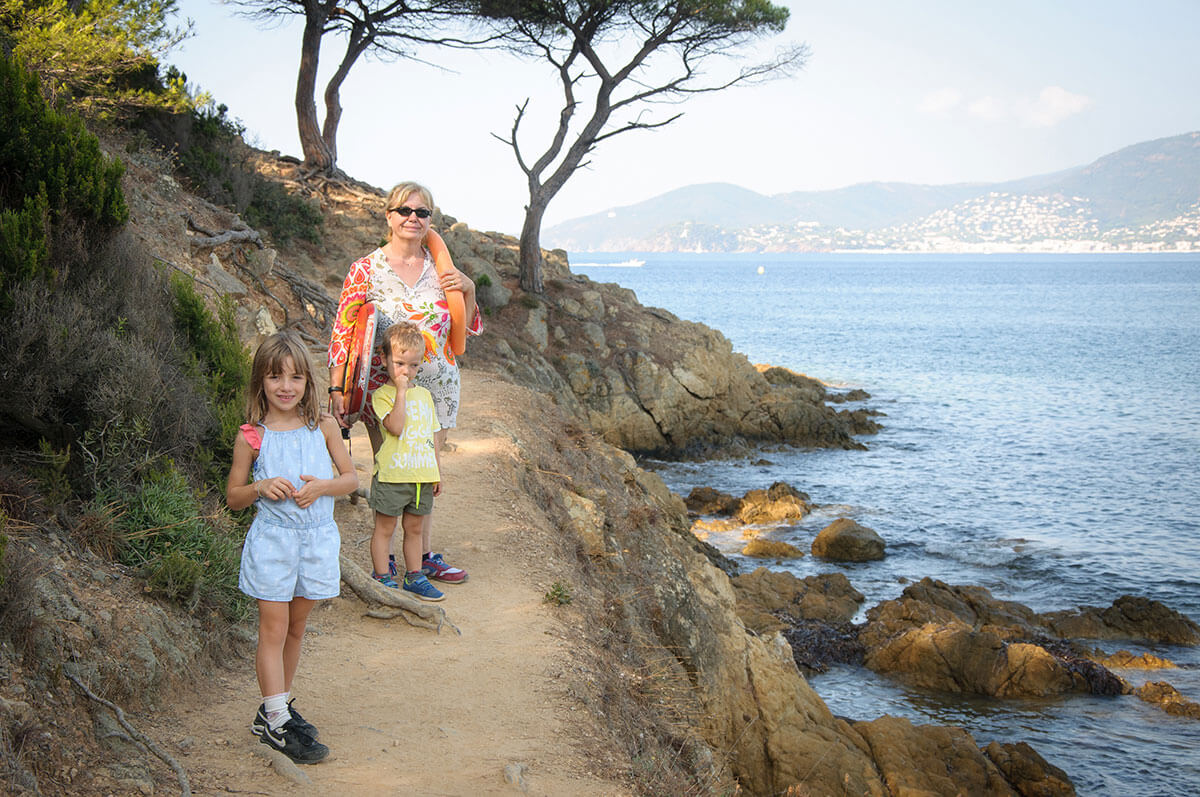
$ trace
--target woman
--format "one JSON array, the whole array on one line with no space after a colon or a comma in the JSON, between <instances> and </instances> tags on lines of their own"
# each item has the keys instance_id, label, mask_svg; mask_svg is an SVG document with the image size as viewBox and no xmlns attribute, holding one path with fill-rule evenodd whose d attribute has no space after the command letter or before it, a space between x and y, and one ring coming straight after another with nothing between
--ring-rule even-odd
<instances>
[{"instance_id":1,"label":"woman","mask_svg":"<svg viewBox=\"0 0 1200 797\"><path fill-rule=\"evenodd\" d=\"M359 307L365 302L374 302L377 313L377 340L388 326L404 320L417 324L426 340L426 356L417 373L415 383L431 391L441 430L435 434L435 442L440 451L449 428L454 428L459 405L460 375L449 341L450 318L444 291L461 289L467 311L467 331L478 336L482 328L474 282L455 267L439 277L424 241L429 231L434 204L429 189L411 181L393 187L385 205L387 240L381 247L352 264L343 286L329 348L331 411L343 427L347 426L344 396L340 392ZM448 565L442 556L431 551L432 513L424 518L422 571L429 578L449 583L460 583L468 579L465 571ZM377 452L383 439L367 396L363 415L373 452ZM386 382L387 370L378 349L372 359L368 393Z\"/></svg>"}]
</instances>

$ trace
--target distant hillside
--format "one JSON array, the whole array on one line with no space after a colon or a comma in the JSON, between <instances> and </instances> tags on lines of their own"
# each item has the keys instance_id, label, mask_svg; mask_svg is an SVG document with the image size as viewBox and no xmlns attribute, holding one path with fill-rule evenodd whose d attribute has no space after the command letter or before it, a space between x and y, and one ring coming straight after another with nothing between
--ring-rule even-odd
<instances>
[{"instance_id":1,"label":"distant hillside","mask_svg":"<svg viewBox=\"0 0 1200 797\"><path fill-rule=\"evenodd\" d=\"M932 186L902 183L871 182L827 191L808 191L780 194L774 197L794 209L793 220L798 221L817 222L824 226L852 229L872 229L912 222L927 214L986 192L987 186L983 184L958 184L942 186Z\"/></svg>"},{"instance_id":2,"label":"distant hillside","mask_svg":"<svg viewBox=\"0 0 1200 797\"><path fill-rule=\"evenodd\" d=\"M767 196L723 182L684 187L639 203L571 220L545 229L543 243L572 251L813 251L885 248L918 251L971 251L979 248L1053 251L1123 249L1200 249L1200 131L1128 146L1088 165L1002 183L931 186L902 183L865 183L828 191L800 191Z\"/></svg>"},{"instance_id":3,"label":"distant hillside","mask_svg":"<svg viewBox=\"0 0 1200 797\"><path fill-rule=\"evenodd\" d=\"M619 251L639 249L635 244L652 236L661 229L698 220L719 220L732 229L763 223L786 223L795 219L796 213L791 204L727 183L707 183L680 188L638 204L610 210L562 223L543 231L544 244L576 251L589 250ZM603 242L606 246L595 245L577 246L576 242ZM569 240L572 245L564 245L559 242Z\"/></svg>"}]
</instances>

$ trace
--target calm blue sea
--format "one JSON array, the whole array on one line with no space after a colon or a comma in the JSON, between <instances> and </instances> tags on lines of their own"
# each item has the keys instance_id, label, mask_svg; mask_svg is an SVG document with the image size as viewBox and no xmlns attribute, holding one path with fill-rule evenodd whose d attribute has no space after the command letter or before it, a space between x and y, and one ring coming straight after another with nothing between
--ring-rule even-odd
<instances>
[{"instance_id":1,"label":"calm blue sea","mask_svg":"<svg viewBox=\"0 0 1200 797\"><path fill-rule=\"evenodd\" d=\"M871 605L899 594L905 582L929 576L955 584L977 584L1040 611L1110 603L1122 594L1149 595L1200 622L1200 255L635 255L646 263L637 268L579 264L627 261L630 253L573 255L573 271L633 289L641 302L720 329L752 361L784 366L842 388L865 388L886 427L863 451L769 450L766 465L741 461L660 465L663 478L680 494L702 484L736 494L783 480L806 492L823 508L779 537L807 550L815 533L837 516L849 516L881 533L889 545L883 562L840 566ZM1171 795L1200 793L1200 722L1172 717L1132 697L1109 699L1075 696L1049 701L993 701L911 691L858 668L841 668L811 680L835 713L864 719L890 712L920 721L965 725L980 740L1026 740L1071 775L1082 795ZM1134 685L1165 678L1193 700L1200 700L1200 650L1163 648L1154 651L1184 666L1159 673L1121 672ZM807 557L787 566L800 577L840 567ZM742 540L709 538L735 559Z\"/></svg>"}]
</instances>

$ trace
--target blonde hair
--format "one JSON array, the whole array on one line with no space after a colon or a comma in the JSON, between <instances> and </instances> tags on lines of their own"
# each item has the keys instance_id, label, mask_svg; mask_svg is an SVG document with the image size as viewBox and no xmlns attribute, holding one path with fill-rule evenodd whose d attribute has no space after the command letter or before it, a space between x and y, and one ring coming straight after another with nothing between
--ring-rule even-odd
<instances>
[{"instance_id":1,"label":"blonde hair","mask_svg":"<svg viewBox=\"0 0 1200 797\"><path fill-rule=\"evenodd\" d=\"M385 357L391 357L393 351L403 352L401 351L420 350L424 356L426 348L424 336L418 327L410 322L399 322L386 329L381 346Z\"/></svg>"},{"instance_id":2,"label":"blonde hair","mask_svg":"<svg viewBox=\"0 0 1200 797\"><path fill-rule=\"evenodd\" d=\"M398 207L411 195L416 193L431 211L436 208L430 190L419 183L409 181L398 184L392 188L388 195L385 205L385 241L390 241L392 236L391 226L386 223L386 214L388 210Z\"/></svg>"},{"instance_id":3,"label":"blonde hair","mask_svg":"<svg viewBox=\"0 0 1200 797\"><path fill-rule=\"evenodd\" d=\"M306 379L305 392L297 406L297 410L308 429L318 428L320 417L320 408L316 396L312 365L306 348L298 335L290 331L282 331L268 337L259 347L254 356L246 403L246 416L248 423L257 425L263 421L269 409L264 387L265 377L282 373L286 359L290 359L295 370Z\"/></svg>"}]
</instances>

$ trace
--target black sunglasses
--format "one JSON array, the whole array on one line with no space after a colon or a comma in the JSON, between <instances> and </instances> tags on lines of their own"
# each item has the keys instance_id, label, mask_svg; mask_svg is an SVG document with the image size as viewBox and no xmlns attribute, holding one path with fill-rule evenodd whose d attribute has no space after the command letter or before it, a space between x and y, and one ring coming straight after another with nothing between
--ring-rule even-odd
<instances>
[{"instance_id":1,"label":"black sunglasses","mask_svg":"<svg viewBox=\"0 0 1200 797\"><path fill-rule=\"evenodd\" d=\"M399 207L390 209L388 212L395 212L406 218L411 214L415 213L419 219L423 219L428 218L432 215L432 211L426 208L411 208L404 205Z\"/></svg>"}]
</instances>

